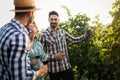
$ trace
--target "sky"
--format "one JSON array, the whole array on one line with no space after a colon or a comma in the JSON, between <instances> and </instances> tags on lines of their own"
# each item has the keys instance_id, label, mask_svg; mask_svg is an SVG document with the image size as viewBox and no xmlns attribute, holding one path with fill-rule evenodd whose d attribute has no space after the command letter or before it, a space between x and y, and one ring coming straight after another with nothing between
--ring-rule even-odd
<instances>
[{"instance_id":1,"label":"sky","mask_svg":"<svg viewBox=\"0 0 120 80\"><path fill-rule=\"evenodd\" d=\"M48 19L48 15L50 11L54 10L58 12L60 17L60 22L62 22L66 21L68 17L67 16L66 10L61 7L61 5L63 5L67 7L71 12L73 16L77 14L78 13L86 14L86 15L92 19L94 19L96 15L100 14L100 22L103 22L101 23L106 24L111 23L112 19L110 15L109 16L109 12L112 8L112 3L116 0L36 0L36 6L42 9L38 11L36 11L36 13L35 20L38 26L39 30L44 29L45 29L49 26ZM14 18L14 12L10 12L9 10L14 9L13 0L1 0L0 5L2 11L0 11L0 27L7 23L13 18Z\"/></svg>"}]
</instances>

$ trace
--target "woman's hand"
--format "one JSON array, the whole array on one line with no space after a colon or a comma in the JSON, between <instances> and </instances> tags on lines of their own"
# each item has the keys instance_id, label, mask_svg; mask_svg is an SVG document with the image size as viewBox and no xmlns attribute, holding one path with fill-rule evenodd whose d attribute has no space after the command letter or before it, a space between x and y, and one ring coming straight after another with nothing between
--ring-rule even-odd
<instances>
[{"instance_id":1,"label":"woman's hand","mask_svg":"<svg viewBox=\"0 0 120 80\"><path fill-rule=\"evenodd\" d=\"M36 26L33 24L29 24L28 27L30 31L29 34L30 39L33 40L34 40L34 38L37 34L38 30Z\"/></svg>"},{"instance_id":2,"label":"woman's hand","mask_svg":"<svg viewBox=\"0 0 120 80\"><path fill-rule=\"evenodd\" d=\"M31 64L34 65L38 64L38 59L34 58L35 59L31 60Z\"/></svg>"}]
</instances>

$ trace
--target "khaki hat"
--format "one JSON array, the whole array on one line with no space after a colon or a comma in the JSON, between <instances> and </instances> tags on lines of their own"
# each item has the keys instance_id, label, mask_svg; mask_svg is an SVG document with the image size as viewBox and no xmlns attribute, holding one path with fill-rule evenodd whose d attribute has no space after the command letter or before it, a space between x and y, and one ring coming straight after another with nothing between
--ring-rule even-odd
<instances>
[{"instance_id":1,"label":"khaki hat","mask_svg":"<svg viewBox=\"0 0 120 80\"><path fill-rule=\"evenodd\" d=\"M40 10L40 8L36 8L35 5L35 0L14 0L15 9L14 10L10 10L10 11L19 12L26 12L31 11Z\"/></svg>"}]
</instances>

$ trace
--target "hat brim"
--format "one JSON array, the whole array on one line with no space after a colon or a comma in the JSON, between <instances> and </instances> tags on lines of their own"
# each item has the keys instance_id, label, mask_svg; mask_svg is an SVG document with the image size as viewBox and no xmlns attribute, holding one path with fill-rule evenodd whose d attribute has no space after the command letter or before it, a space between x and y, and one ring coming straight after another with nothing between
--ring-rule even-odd
<instances>
[{"instance_id":1,"label":"hat brim","mask_svg":"<svg viewBox=\"0 0 120 80\"><path fill-rule=\"evenodd\" d=\"M35 8L33 9L22 10L11 10L9 11L16 12L27 12L31 11L42 10L39 8Z\"/></svg>"}]
</instances>

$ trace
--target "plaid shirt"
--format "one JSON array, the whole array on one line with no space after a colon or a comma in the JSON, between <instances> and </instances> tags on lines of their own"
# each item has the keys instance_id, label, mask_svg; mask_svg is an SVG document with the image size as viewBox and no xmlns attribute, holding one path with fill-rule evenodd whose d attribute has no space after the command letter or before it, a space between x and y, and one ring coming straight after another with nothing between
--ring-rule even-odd
<instances>
[{"instance_id":1,"label":"plaid shirt","mask_svg":"<svg viewBox=\"0 0 120 80\"><path fill-rule=\"evenodd\" d=\"M7 24L2 27L1 26L0 33L0 79L3 80L32 80L34 76L35 72L32 70L31 70L29 61L30 61L28 57L29 44L30 42L28 35L28 31L26 27L18 21L16 19L12 19L10 23Z\"/></svg>"},{"instance_id":2,"label":"plaid shirt","mask_svg":"<svg viewBox=\"0 0 120 80\"><path fill-rule=\"evenodd\" d=\"M45 53L49 55L51 61L48 63L48 68L50 73L51 72L53 73L63 71L68 69L71 68L71 63L70 65L69 59L67 47L67 41L72 41L70 42L75 43L82 42L85 38L85 36L83 35L79 37L73 37L69 35L66 31L62 29L58 29L56 35L52 35L50 26L46 31L42 32L39 38L39 40L42 44L44 48ZM55 60L55 54L59 52L60 52L60 51L64 53L65 53L66 56L65 59L59 60Z\"/></svg>"}]
</instances>

